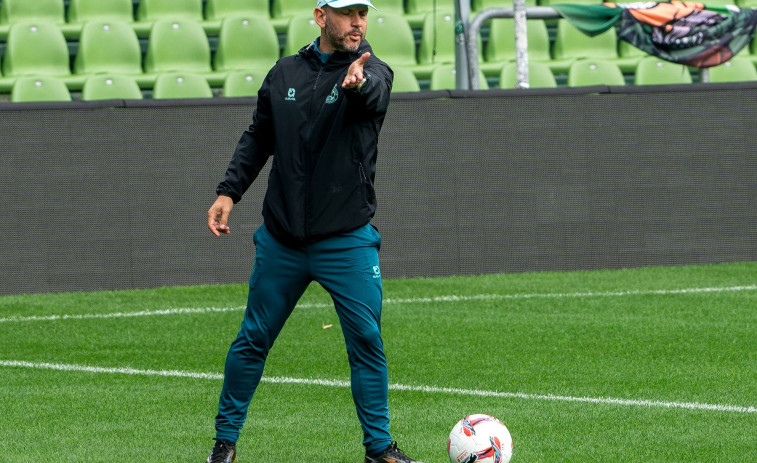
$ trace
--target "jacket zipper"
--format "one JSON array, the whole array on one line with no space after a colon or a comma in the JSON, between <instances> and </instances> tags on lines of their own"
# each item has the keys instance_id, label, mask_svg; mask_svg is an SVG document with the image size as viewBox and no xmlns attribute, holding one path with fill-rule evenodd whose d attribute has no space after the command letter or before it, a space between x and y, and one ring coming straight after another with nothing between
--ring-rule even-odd
<instances>
[{"instance_id":1,"label":"jacket zipper","mask_svg":"<svg viewBox=\"0 0 757 463\"><path fill-rule=\"evenodd\" d=\"M313 166L313 152L309 150L306 156L305 164L307 169L306 176L305 209L304 233L304 237L307 241L310 236L310 227L311 205L312 201L311 194L311 177ZM310 103L310 113L309 111L310 127L308 133L308 143L312 137L314 128L316 121L315 117L317 109L316 97L318 84L323 73L324 65L321 64L313 86L313 90ZM312 146L309 142L307 146Z\"/></svg>"}]
</instances>

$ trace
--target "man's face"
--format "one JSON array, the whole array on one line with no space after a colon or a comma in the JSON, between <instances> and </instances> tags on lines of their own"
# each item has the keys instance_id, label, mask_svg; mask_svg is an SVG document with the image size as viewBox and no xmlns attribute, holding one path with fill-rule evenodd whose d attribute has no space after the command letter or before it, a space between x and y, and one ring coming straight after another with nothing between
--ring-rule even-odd
<instances>
[{"instance_id":1,"label":"man's face","mask_svg":"<svg viewBox=\"0 0 757 463\"><path fill-rule=\"evenodd\" d=\"M321 48L329 48L333 51L343 51L352 52L357 51L365 36L367 21L368 7L363 5L356 5L338 9L328 7L323 8L325 25L323 27L322 42L324 37L327 42L327 47L323 47L324 43ZM323 51L328 52L328 50L324 49Z\"/></svg>"}]
</instances>

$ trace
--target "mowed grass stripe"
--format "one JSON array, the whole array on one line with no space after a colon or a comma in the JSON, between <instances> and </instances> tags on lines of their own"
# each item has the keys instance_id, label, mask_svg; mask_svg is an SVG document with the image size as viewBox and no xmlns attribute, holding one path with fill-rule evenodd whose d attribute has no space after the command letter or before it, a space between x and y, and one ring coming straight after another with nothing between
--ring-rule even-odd
<instances>
[{"instance_id":1,"label":"mowed grass stripe","mask_svg":"<svg viewBox=\"0 0 757 463\"><path fill-rule=\"evenodd\" d=\"M412 298L388 298L384 300L384 304L405 304L434 303L497 300L580 298L620 297L656 295L678 295L712 293L753 291L757 290L757 285L747 285L745 286L715 287L674 289L662 290L635 290L599 292L551 293L454 295ZM50 315L15 316L0 318L0 323L47 321L121 318L151 316L217 313L240 311L245 307L208 307L204 308L179 308L150 310L130 312ZM329 303L304 303L296 305L298 309L319 308L327 308L333 305Z\"/></svg>"},{"instance_id":2,"label":"mowed grass stripe","mask_svg":"<svg viewBox=\"0 0 757 463\"><path fill-rule=\"evenodd\" d=\"M389 390L420 392L432 394L444 394L513 399L573 402L623 406L654 407L719 412L748 413L757 413L756 406L741 406L687 402L671 402L652 400L625 399L602 397L598 398L565 396L549 394L532 394L427 386L419 386L396 384L389 384ZM15 367L20 368L40 369L101 374L113 374L168 377L210 380L223 380L223 375L219 373L208 373L171 370L143 370L126 367L117 368L55 363L39 363L10 360L0 360L0 366L11 368ZM270 383L349 388L351 383L341 380L311 379L284 377L263 377L261 381Z\"/></svg>"}]
</instances>

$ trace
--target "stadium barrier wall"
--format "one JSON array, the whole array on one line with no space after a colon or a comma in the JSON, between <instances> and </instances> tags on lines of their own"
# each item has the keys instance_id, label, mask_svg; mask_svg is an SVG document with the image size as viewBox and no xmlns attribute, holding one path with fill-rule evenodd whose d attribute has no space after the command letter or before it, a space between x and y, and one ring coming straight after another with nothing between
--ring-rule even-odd
<instances>
[{"instance_id":1,"label":"stadium barrier wall","mask_svg":"<svg viewBox=\"0 0 757 463\"><path fill-rule=\"evenodd\" d=\"M378 211L374 221L383 236L382 269L385 278L696 264L757 260L757 84L698 84L685 86L490 91L486 92L427 92L394 96L381 137L377 179ZM248 279L254 256L252 233L261 223L260 213L268 167L232 212L230 237L214 238L206 228L206 213L240 134L250 123L255 99L218 99L213 100L27 104L0 104L0 175L2 244L0 248L0 294L98 290L240 282Z\"/></svg>"}]
</instances>

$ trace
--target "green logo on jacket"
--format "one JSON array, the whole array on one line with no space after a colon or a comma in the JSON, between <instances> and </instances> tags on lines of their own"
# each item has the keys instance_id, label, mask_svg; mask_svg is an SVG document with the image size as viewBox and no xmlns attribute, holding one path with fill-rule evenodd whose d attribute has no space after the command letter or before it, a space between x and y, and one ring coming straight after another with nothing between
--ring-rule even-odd
<instances>
[{"instance_id":1,"label":"green logo on jacket","mask_svg":"<svg viewBox=\"0 0 757 463\"><path fill-rule=\"evenodd\" d=\"M338 91L337 84L335 84L329 96L326 98L325 103L327 104L331 104L337 101L339 95Z\"/></svg>"}]
</instances>

